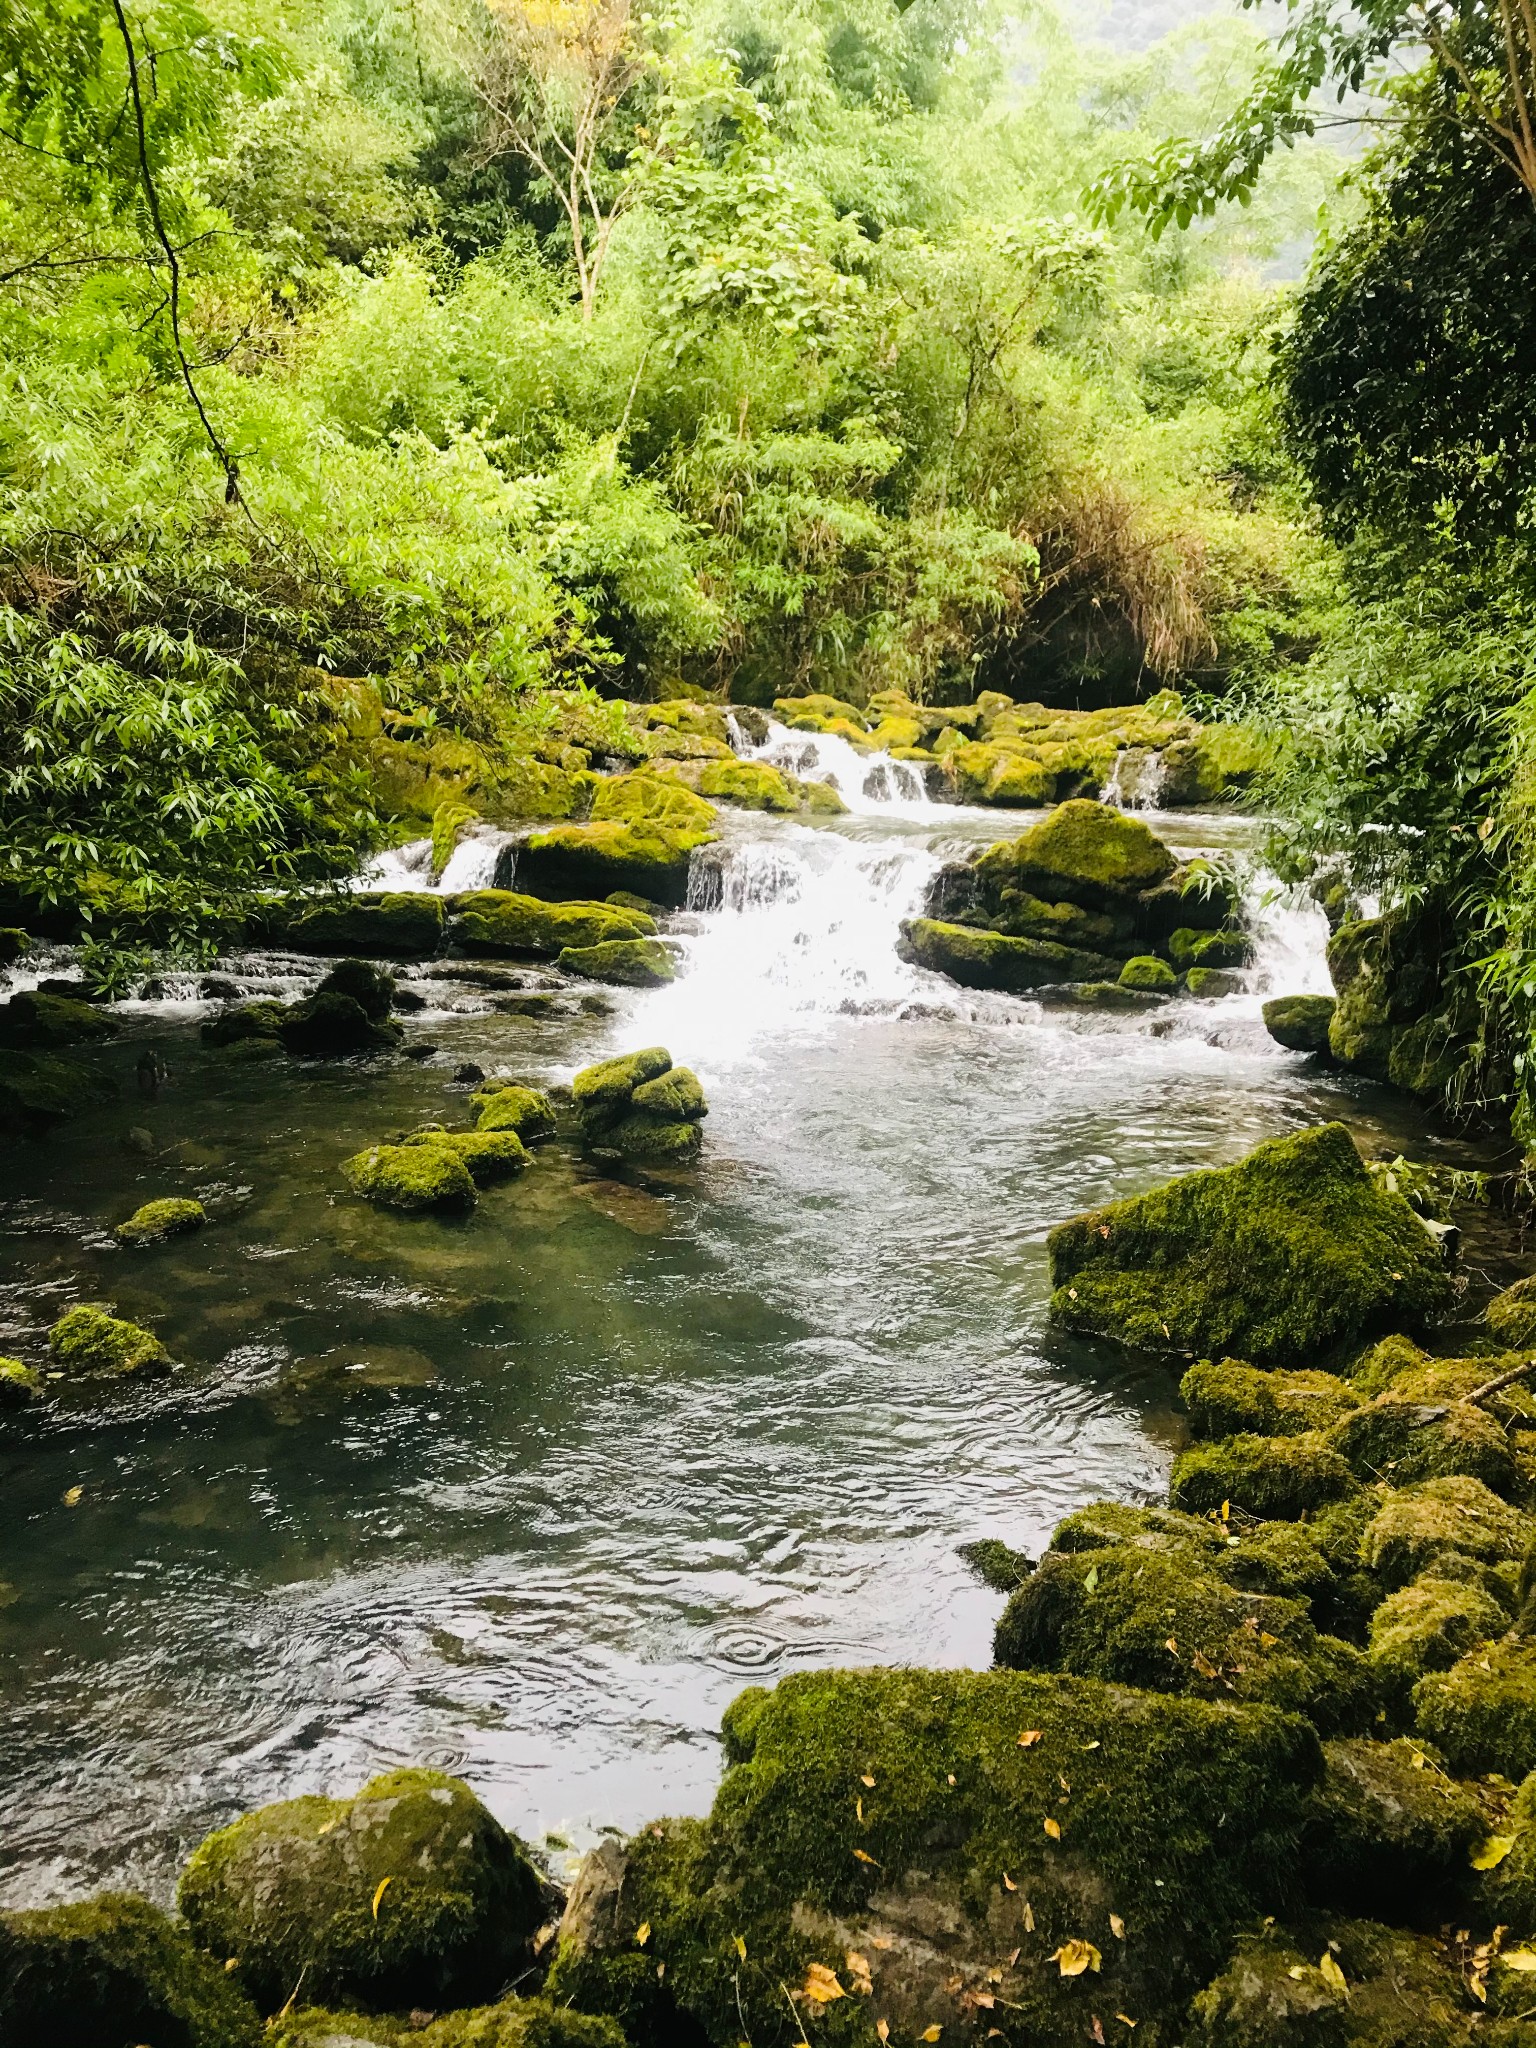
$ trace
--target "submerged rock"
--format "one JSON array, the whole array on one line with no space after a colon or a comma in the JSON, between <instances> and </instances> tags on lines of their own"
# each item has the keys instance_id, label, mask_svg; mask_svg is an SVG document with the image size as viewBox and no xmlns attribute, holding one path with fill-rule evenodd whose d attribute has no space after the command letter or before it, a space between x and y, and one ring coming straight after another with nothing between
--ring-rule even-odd
<instances>
[{"instance_id":1,"label":"submerged rock","mask_svg":"<svg viewBox=\"0 0 1536 2048\"><path fill-rule=\"evenodd\" d=\"M102 1375L154 1378L170 1372L173 1363L163 1344L149 1330L117 1317L101 1304L78 1304L67 1311L49 1332L50 1355L55 1368L70 1376Z\"/></svg>"},{"instance_id":2,"label":"submerged rock","mask_svg":"<svg viewBox=\"0 0 1536 2048\"><path fill-rule=\"evenodd\" d=\"M7 2048L121 2048L143 2043L148 2048L261 2048L263 2027L254 2008L225 1967L194 1946L185 1929L142 1898L109 1892L83 1901L32 1911L0 1913L0 2039Z\"/></svg>"},{"instance_id":3,"label":"submerged rock","mask_svg":"<svg viewBox=\"0 0 1536 2048\"><path fill-rule=\"evenodd\" d=\"M322 2001L344 2000L377 2010L469 2005L493 1999L530 1964L530 1940L544 1914L544 1887L519 1841L504 1831L463 1782L435 1771L399 1770L373 1780L351 1800L307 1796L265 1807L206 1838L180 1879L178 1902L197 1943L220 1960L232 1959L231 1976L265 2013L278 2011L302 1984L305 1996Z\"/></svg>"},{"instance_id":4,"label":"submerged rock","mask_svg":"<svg viewBox=\"0 0 1536 2048\"><path fill-rule=\"evenodd\" d=\"M403 1035L401 1027L390 1022L376 1022L354 996L323 985L315 994L285 1009L278 1022L276 1033L286 1051L300 1057L325 1058L396 1049Z\"/></svg>"},{"instance_id":5,"label":"submerged rock","mask_svg":"<svg viewBox=\"0 0 1536 2048\"><path fill-rule=\"evenodd\" d=\"M117 1091L114 1081L82 1062L42 1054L12 1050L0 1064L0 1136L34 1138L43 1136L59 1123L112 1099Z\"/></svg>"},{"instance_id":6,"label":"submerged rock","mask_svg":"<svg viewBox=\"0 0 1536 2048\"><path fill-rule=\"evenodd\" d=\"M675 979L674 962L668 948L658 939L635 938L613 940L586 947L568 947L560 953L556 964L564 972L614 985L638 987L660 987Z\"/></svg>"},{"instance_id":7,"label":"submerged rock","mask_svg":"<svg viewBox=\"0 0 1536 2048\"><path fill-rule=\"evenodd\" d=\"M1336 1005L1335 998L1318 995L1298 995L1270 999L1263 1004L1262 1013L1264 1023L1271 1037L1287 1050L1314 1055L1327 1052L1329 1047L1329 1029Z\"/></svg>"},{"instance_id":8,"label":"submerged rock","mask_svg":"<svg viewBox=\"0 0 1536 2048\"><path fill-rule=\"evenodd\" d=\"M1136 1693L1090 1680L1000 1672L872 1670L799 1674L741 1696L725 1715L727 1771L708 1820L659 1826L596 1852L571 1896L549 1982L550 1996L617 2016L638 2048L672 2048L696 2030L710 2043L796 2038L783 2023L787 1996L802 2027L831 2034L828 2005L848 2014L847 2040L873 2040L879 2021L894 2041L977 2036L1003 2012L1013 2039L1055 2044L1091 2039L1091 2016L1125 2011L1153 2030L1177 2026L1192 1992L1225 1964L1235 1929L1283 1899L1321 1754L1303 1721L1271 1710Z\"/></svg>"},{"instance_id":9,"label":"submerged rock","mask_svg":"<svg viewBox=\"0 0 1536 2048\"><path fill-rule=\"evenodd\" d=\"M1439 1252L1405 1200L1375 1187L1345 1127L1333 1123L1267 1142L1234 1167L1194 1172L1151 1192L1088 1213L1053 1229L1048 1240L1052 1277L1051 1318L1062 1327L1145 1348L1204 1356L1232 1355L1266 1366L1310 1365L1390 1324L1413 1324L1450 1304L1451 1290Z\"/></svg>"},{"instance_id":10,"label":"submerged rock","mask_svg":"<svg viewBox=\"0 0 1536 2048\"><path fill-rule=\"evenodd\" d=\"M437 1210L452 1211L472 1208L476 1202L475 1181L464 1159L453 1148L431 1143L372 1146L345 1161L341 1170L355 1192L378 1205L413 1213Z\"/></svg>"},{"instance_id":11,"label":"submerged rock","mask_svg":"<svg viewBox=\"0 0 1536 2048\"><path fill-rule=\"evenodd\" d=\"M208 1219L201 1202L183 1198L162 1198L144 1204L114 1230L114 1236L122 1243L135 1246L150 1246L202 1228Z\"/></svg>"}]
</instances>

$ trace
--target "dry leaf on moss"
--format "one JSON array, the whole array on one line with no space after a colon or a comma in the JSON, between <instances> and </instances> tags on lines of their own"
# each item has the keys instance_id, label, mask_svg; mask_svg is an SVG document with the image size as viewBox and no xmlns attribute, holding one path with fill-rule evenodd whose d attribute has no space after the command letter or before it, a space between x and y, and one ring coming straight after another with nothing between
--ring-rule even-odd
<instances>
[{"instance_id":1,"label":"dry leaf on moss","mask_svg":"<svg viewBox=\"0 0 1536 2048\"><path fill-rule=\"evenodd\" d=\"M826 1965L813 1962L808 1965L802 1995L818 2005L828 2004L848 1995L835 1972Z\"/></svg>"},{"instance_id":2,"label":"dry leaf on moss","mask_svg":"<svg viewBox=\"0 0 1536 2048\"><path fill-rule=\"evenodd\" d=\"M1097 1973L1101 1970L1102 1958L1100 1950L1089 1942L1079 1938L1072 1938L1063 1943L1048 1959L1057 1962L1062 1978L1078 1977L1089 1971Z\"/></svg>"}]
</instances>

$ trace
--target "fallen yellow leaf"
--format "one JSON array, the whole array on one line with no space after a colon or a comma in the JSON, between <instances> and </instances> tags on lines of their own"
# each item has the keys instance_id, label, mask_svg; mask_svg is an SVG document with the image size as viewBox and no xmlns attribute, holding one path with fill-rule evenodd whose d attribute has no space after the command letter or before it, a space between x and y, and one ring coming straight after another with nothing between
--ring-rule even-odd
<instances>
[{"instance_id":1,"label":"fallen yellow leaf","mask_svg":"<svg viewBox=\"0 0 1536 2048\"><path fill-rule=\"evenodd\" d=\"M734 1942L739 1958L745 1962L747 1955L745 1940L739 1934L734 1937Z\"/></svg>"},{"instance_id":2,"label":"fallen yellow leaf","mask_svg":"<svg viewBox=\"0 0 1536 2048\"><path fill-rule=\"evenodd\" d=\"M68 1489L62 1496L63 1504L67 1507L73 1508L78 1505L83 1497L83 1486L77 1485Z\"/></svg>"},{"instance_id":3,"label":"fallen yellow leaf","mask_svg":"<svg viewBox=\"0 0 1536 2048\"><path fill-rule=\"evenodd\" d=\"M1505 1953L1499 1959L1505 1967L1524 1973L1536 1972L1536 1950L1526 1948L1513 1950Z\"/></svg>"},{"instance_id":4,"label":"fallen yellow leaf","mask_svg":"<svg viewBox=\"0 0 1536 2048\"><path fill-rule=\"evenodd\" d=\"M1002 1881L1006 1890L1013 1892L1017 1890L1017 1886L1006 1871L1002 1875Z\"/></svg>"},{"instance_id":5,"label":"fallen yellow leaf","mask_svg":"<svg viewBox=\"0 0 1536 2048\"><path fill-rule=\"evenodd\" d=\"M888 2022L882 2018L877 2021L876 2028L877 2036L882 2044L889 2042L890 2031Z\"/></svg>"},{"instance_id":6,"label":"fallen yellow leaf","mask_svg":"<svg viewBox=\"0 0 1536 2048\"><path fill-rule=\"evenodd\" d=\"M1035 1923L1031 1903L1026 1899L1023 1908L1023 1922L1025 1931L1032 1934L1035 1930ZM1010 1958L1010 1965L1016 1964L1020 1950L1015 1949Z\"/></svg>"},{"instance_id":7,"label":"fallen yellow leaf","mask_svg":"<svg viewBox=\"0 0 1536 2048\"><path fill-rule=\"evenodd\" d=\"M1124 1941L1126 1934L1124 1919L1111 1912L1108 1917L1112 1933L1119 1940Z\"/></svg>"},{"instance_id":8,"label":"fallen yellow leaf","mask_svg":"<svg viewBox=\"0 0 1536 2048\"><path fill-rule=\"evenodd\" d=\"M802 1994L817 2004L828 2004L847 1995L835 1972L823 1964L813 1962L808 1965Z\"/></svg>"},{"instance_id":9,"label":"fallen yellow leaf","mask_svg":"<svg viewBox=\"0 0 1536 2048\"><path fill-rule=\"evenodd\" d=\"M852 1853L857 1860L877 1868L881 1867L871 1855L859 1848L855 1848Z\"/></svg>"},{"instance_id":10,"label":"fallen yellow leaf","mask_svg":"<svg viewBox=\"0 0 1536 2048\"><path fill-rule=\"evenodd\" d=\"M876 1781L872 1775L864 1774L861 1778L861 1783L868 1789L874 1789Z\"/></svg>"},{"instance_id":11,"label":"fallen yellow leaf","mask_svg":"<svg viewBox=\"0 0 1536 2048\"><path fill-rule=\"evenodd\" d=\"M940 2038L942 2031L941 2025L933 2024L918 2037L923 2042L930 2043L937 2042Z\"/></svg>"},{"instance_id":12,"label":"fallen yellow leaf","mask_svg":"<svg viewBox=\"0 0 1536 2048\"><path fill-rule=\"evenodd\" d=\"M1037 1729L1022 1731L1018 1739L1018 1746L1027 1748L1042 1740L1042 1731Z\"/></svg>"},{"instance_id":13,"label":"fallen yellow leaf","mask_svg":"<svg viewBox=\"0 0 1536 2048\"><path fill-rule=\"evenodd\" d=\"M1320 1975L1329 1986L1336 1991L1347 1994L1348 1986L1344 1973L1331 1951L1325 1950L1318 1965Z\"/></svg>"},{"instance_id":14,"label":"fallen yellow leaf","mask_svg":"<svg viewBox=\"0 0 1536 2048\"><path fill-rule=\"evenodd\" d=\"M392 1876L386 1876L379 1883L372 1897L371 1909L373 1920L378 1921L380 1905L385 1893L394 1880Z\"/></svg>"},{"instance_id":15,"label":"fallen yellow leaf","mask_svg":"<svg viewBox=\"0 0 1536 2048\"><path fill-rule=\"evenodd\" d=\"M864 1815L861 1797L856 1797L856 1816L861 1825L864 1823Z\"/></svg>"},{"instance_id":16,"label":"fallen yellow leaf","mask_svg":"<svg viewBox=\"0 0 1536 2048\"><path fill-rule=\"evenodd\" d=\"M1490 1870L1503 1861L1514 1847L1514 1837L1494 1835L1488 1838L1470 1857L1471 1868L1481 1871Z\"/></svg>"},{"instance_id":17,"label":"fallen yellow leaf","mask_svg":"<svg viewBox=\"0 0 1536 2048\"><path fill-rule=\"evenodd\" d=\"M1102 1956L1098 1948L1084 1939L1072 1938L1065 1942L1047 1959L1057 1962L1062 1978L1077 1977L1089 1971L1097 1973L1101 1970Z\"/></svg>"},{"instance_id":18,"label":"fallen yellow leaf","mask_svg":"<svg viewBox=\"0 0 1536 2048\"><path fill-rule=\"evenodd\" d=\"M859 1952L851 1950L846 1952L845 1959L854 1990L862 1995L872 1995L873 1989L871 1970L867 1958Z\"/></svg>"},{"instance_id":19,"label":"fallen yellow leaf","mask_svg":"<svg viewBox=\"0 0 1536 2048\"><path fill-rule=\"evenodd\" d=\"M1052 1817L1046 1817L1043 1823L1044 1833L1053 1840L1060 1841L1062 1833L1059 1822Z\"/></svg>"},{"instance_id":20,"label":"fallen yellow leaf","mask_svg":"<svg viewBox=\"0 0 1536 2048\"><path fill-rule=\"evenodd\" d=\"M1133 2029L1140 2023L1136 2020L1131 2018L1123 2013L1117 2011L1115 2015L1116 2019L1129 2028Z\"/></svg>"},{"instance_id":21,"label":"fallen yellow leaf","mask_svg":"<svg viewBox=\"0 0 1536 2048\"><path fill-rule=\"evenodd\" d=\"M878 1950L885 1951L891 1949L893 1945L893 1938L887 1935L877 1935L870 1936L871 1945Z\"/></svg>"},{"instance_id":22,"label":"fallen yellow leaf","mask_svg":"<svg viewBox=\"0 0 1536 2048\"><path fill-rule=\"evenodd\" d=\"M650 1921L643 1921L637 1929L635 1936L636 1944L643 1948L649 1940L651 1929Z\"/></svg>"}]
</instances>

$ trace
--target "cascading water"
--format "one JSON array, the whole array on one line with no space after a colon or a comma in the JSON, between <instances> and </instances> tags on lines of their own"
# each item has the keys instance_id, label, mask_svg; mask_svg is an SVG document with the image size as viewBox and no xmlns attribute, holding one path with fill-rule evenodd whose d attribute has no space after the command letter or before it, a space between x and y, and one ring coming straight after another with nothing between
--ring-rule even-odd
<instances>
[{"instance_id":1,"label":"cascading water","mask_svg":"<svg viewBox=\"0 0 1536 2048\"><path fill-rule=\"evenodd\" d=\"M516 836L496 827L480 824L464 830L440 876L433 877L433 847L430 838L418 839L376 855L357 873L352 886L360 890L434 892L447 895L496 886L509 887L515 862Z\"/></svg>"},{"instance_id":2,"label":"cascading water","mask_svg":"<svg viewBox=\"0 0 1536 2048\"><path fill-rule=\"evenodd\" d=\"M921 772L911 763L899 761L886 752L862 754L840 735L797 731L773 722L764 743L755 747L745 742L739 750L801 780L828 782L839 794L850 811L858 815L928 816L934 811Z\"/></svg>"},{"instance_id":3,"label":"cascading water","mask_svg":"<svg viewBox=\"0 0 1536 2048\"><path fill-rule=\"evenodd\" d=\"M1109 776L1100 792L1100 801L1128 810L1147 810L1156 808L1166 777L1161 752L1143 747L1121 748Z\"/></svg>"}]
</instances>

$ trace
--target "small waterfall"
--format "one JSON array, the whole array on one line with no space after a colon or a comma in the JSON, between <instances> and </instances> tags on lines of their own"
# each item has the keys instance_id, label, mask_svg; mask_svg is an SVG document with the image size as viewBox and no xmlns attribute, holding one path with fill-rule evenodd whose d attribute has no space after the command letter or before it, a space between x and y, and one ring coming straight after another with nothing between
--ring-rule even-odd
<instances>
[{"instance_id":1,"label":"small waterfall","mask_svg":"<svg viewBox=\"0 0 1536 2048\"><path fill-rule=\"evenodd\" d=\"M1326 917L1306 888L1281 885L1268 871L1257 870L1250 879L1245 892L1244 910L1254 938L1254 959L1248 975L1251 989L1264 997L1299 994L1333 994L1326 958L1329 930Z\"/></svg>"},{"instance_id":2,"label":"small waterfall","mask_svg":"<svg viewBox=\"0 0 1536 2048\"><path fill-rule=\"evenodd\" d=\"M1129 810L1155 809L1165 780L1162 752L1144 747L1126 747L1118 752L1111 772L1099 794L1099 801Z\"/></svg>"},{"instance_id":3,"label":"small waterfall","mask_svg":"<svg viewBox=\"0 0 1536 2048\"><path fill-rule=\"evenodd\" d=\"M350 886L363 891L433 892L448 895L492 887L511 888L517 841L514 834L482 823L468 828L461 836L440 877L434 878L432 870L433 850L431 838L418 839L376 855L363 866Z\"/></svg>"},{"instance_id":4,"label":"small waterfall","mask_svg":"<svg viewBox=\"0 0 1536 2048\"><path fill-rule=\"evenodd\" d=\"M773 722L762 746L743 745L738 751L803 780L827 782L836 789L852 812L863 815L881 814L920 817L931 815L936 808L928 796L923 776L916 764L898 761L886 752L861 753L840 735L797 731Z\"/></svg>"}]
</instances>

